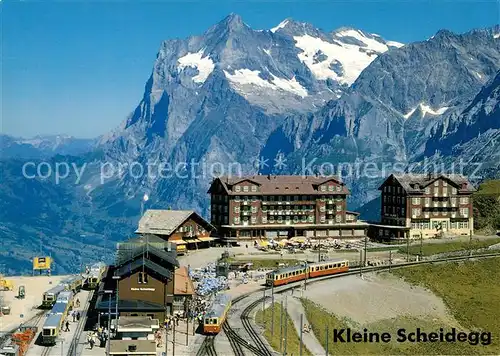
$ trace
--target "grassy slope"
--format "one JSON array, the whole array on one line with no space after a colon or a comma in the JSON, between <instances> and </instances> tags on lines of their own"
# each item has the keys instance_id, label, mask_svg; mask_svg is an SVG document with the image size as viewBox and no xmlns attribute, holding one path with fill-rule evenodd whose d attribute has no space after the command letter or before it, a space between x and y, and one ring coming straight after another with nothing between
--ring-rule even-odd
<instances>
[{"instance_id":1,"label":"grassy slope","mask_svg":"<svg viewBox=\"0 0 500 356\"><path fill-rule=\"evenodd\" d=\"M490 259L477 262L471 262L459 264L443 264L431 266L422 266L394 271L409 282L423 285L441 297L449 307L453 315L465 329L490 331L493 336L493 344L489 346L473 346L466 343L457 344L447 343L422 343L418 344L406 343L337 343L333 345L332 329L349 327L359 329L366 327L369 331L390 332L396 337L395 332L398 328L414 329L418 327L427 332L452 327L440 321L405 317L381 321L366 325L359 325L350 320L341 319L308 300L303 300L308 319L312 321L315 334L326 348L326 325L329 325L329 351L338 354L433 354L500 354L500 322L500 285L493 281L500 281L500 259Z\"/></svg>"},{"instance_id":2,"label":"grassy slope","mask_svg":"<svg viewBox=\"0 0 500 356\"><path fill-rule=\"evenodd\" d=\"M493 239L481 240L481 241L473 239L471 244L469 241L456 241L444 243L423 244L422 249L422 253L424 256L428 256L440 253L456 251L461 251L463 250L484 248L495 244L500 243L500 238L491 238ZM410 254L415 255L420 255L420 244L414 242L409 248ZM400 253L406 254L406 246L399 248Z\"/></svg>"},{"instance_id":3,"label":"grassy slope","mask_svg":"<svg viewBox=\"0 0 500 356\"><path fill-rule=\"evenodd\" d=\"M274 303L274 337L271 336L271 324L272 314L271 307L265 309L265 313L260 309L256 314L256 323L265 329L264 336L268 341L275 351L280 351L280 309L281 307L279 303ZM300 339L297 331L294 326L292 321L288 316L288 314L283 314L286 315L287 329L287 355L299 355ZM303 355L309 356L313 356L307 349L303 345Z\"/></svg>"}]
</instances>

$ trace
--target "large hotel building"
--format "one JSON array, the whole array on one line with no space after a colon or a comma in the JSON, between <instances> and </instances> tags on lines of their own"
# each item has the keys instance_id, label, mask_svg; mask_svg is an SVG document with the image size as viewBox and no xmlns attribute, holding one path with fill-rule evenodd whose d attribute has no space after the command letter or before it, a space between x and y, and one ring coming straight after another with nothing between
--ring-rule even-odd
<instances>
[{"instance_id":1,"label":"large hotel building","mask_svg":"<svg viewBox=\"0 0 500 356\"><path fill-rule=\"evenodd\" d=\"M257 238L264 237L268 238L301 236L310 237L327 237L340 238L365 236L368 225L362 222L358 222L358 213L348 211L346 207L346 198L349 194L349 190L340 180L330 177L306 176L260 175L244 177L222 177L214 179L208 192L211 196L211 222L217 229L221 238Z\"/></svg>"},{"instance_id":2,"label":"large hotel building","mask_svg":"<svg viewBox=\"0 0 500 356\"><path fill-rule=\"evenodd\" d=\"M377 228L377 237L402 238L429 238L445 234L456 235L468 235L473 233L473 222L472 193L476 190L464 176L456 175L406 174L404 175L390 175L381 186L381 221Z\"/></svg>"}]
</instances>

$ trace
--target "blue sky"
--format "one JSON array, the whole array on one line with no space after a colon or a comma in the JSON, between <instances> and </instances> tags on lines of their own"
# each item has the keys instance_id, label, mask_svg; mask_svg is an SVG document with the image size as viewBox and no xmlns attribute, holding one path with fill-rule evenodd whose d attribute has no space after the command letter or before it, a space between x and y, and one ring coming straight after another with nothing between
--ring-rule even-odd
<instances>
[{"instance_id":1,"label":"blue sky","mask_svg":"<svg viewBox=\"0 0 500 356\"><path fill-rule=\"evenodd\" d=\"M68 134L80 137L94 137L115 128L135 107L142 97L145 83L150 74L157 50L162 40L200 34L232 12L239 14L248 25L255 29L271 28L287 17L309 22L322 29L332 30L341 26L351 26L379 34L384 38L407 43L428 38L443 27L456 32L464 32L473 28L489 26L499 23L500 9L497 0L485 1L390 1L331 1L266 1L262 0L230 2L226 1L157 1L153 2L135 1L84 1L70 0L62 2L19 0L0 0L2 27L2 133L27 137L39 134Z\"/></svg>"}]
</instances>

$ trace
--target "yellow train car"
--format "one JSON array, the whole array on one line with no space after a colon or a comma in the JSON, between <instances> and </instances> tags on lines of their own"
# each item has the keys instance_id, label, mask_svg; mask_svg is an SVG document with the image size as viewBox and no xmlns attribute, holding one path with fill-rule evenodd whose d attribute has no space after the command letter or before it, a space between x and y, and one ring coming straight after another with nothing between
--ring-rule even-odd
<instances>
[{"instance_id":1,"label":"yellow train car","mask_svg":"<svg viewBox=\"0 0 500 356\"><path fill-rule=\"evenodd\" d=\"M212 305L208 311L205 315L204 319L203 332L210 335L217 334L221 331L223 323L226 321L229 310L231 306L231 297L226 294L217 295Z\"/></svg>"}]
</instances>

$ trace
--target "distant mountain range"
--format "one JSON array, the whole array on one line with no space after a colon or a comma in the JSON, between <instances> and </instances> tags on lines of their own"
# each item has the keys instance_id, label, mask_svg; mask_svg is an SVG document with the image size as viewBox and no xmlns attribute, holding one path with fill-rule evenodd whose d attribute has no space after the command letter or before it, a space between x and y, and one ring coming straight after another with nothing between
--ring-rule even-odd
<instances>
[{"instance_id":1,"label":"distant mountain range","mask_svg":"<svg viewBox=\"0 0 500 356\"><path fill-rule=\"evenodd\" d=\"M0 134L0 159L4 160L13 158L18 159L43 158L51 157L58 154L65 155L81 155L93 150L98 139L82 139L64 135L59 135L37 136L29 139L17 138L11 136Z\"/></svg>"},{"instance_id":2,"label":"distant mountain range","mask_svg":"<svg viewBox=\"0 0 500 356\"><path fill-rule=\"evenodd\" d=\"M252 30L239 16L232 14L200 35L162 42L139 106L114 130L93 141L62 140L66 144L36 146L18 139L2 138L2 174L6 177L0 185L0 201L4 203L0 228L0 238L12 269L25 269L15 264L36 251L39 230L46 236L44 248L54 254L61 270L74 269L81 250L86 259L105 252L111 242L126 238L137 222L143 193L151 196L146 208L194 208L207 216L209 212L208 188L212 171L224 174L237 163L243 174L268 173L302 173L304 162L314 162L315 170L320 164L390 166L384 172L389 175L396 165L421 167L423 162L448 165L460 159L467 160L466 173L471 171L473 162L482 162L478 175L496 176L500 170L498 156L500 114L498 108L500 57L500 27L475 30L460 35L443 29L427 40L408 44L397 43L357 29L344 28L327 33L309 24L287 19L271 30ZM31 180L21 177L22 159L32 156L41 160L51 156L49 163L62 162L85 168L81 177L73 171L57 185L54 179ZM344 178L352 190L349 207L357 208L377 197L382 174L370 177L344 174ZM161 174L175 169L184 162L182 176ZM362 208L371 216L377 204L372 203ZM16 254L21 240L25 244L21 255ZM63 243L70 253L63 253L59 243ZM23 220L13 211L25 211Z\"/></svg>"}]
</instances>

